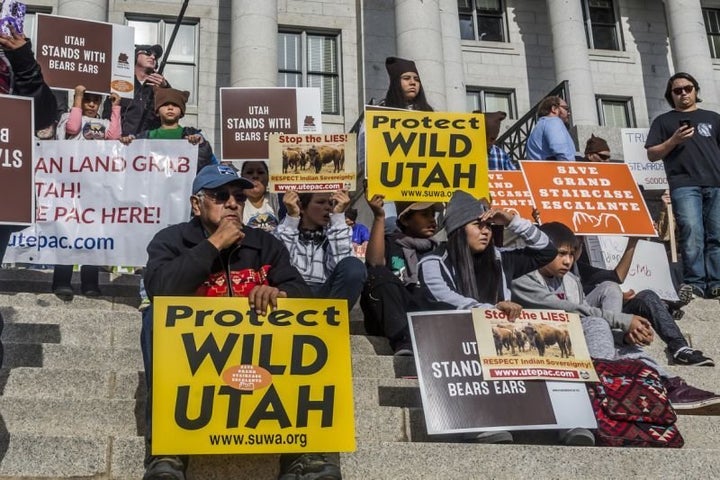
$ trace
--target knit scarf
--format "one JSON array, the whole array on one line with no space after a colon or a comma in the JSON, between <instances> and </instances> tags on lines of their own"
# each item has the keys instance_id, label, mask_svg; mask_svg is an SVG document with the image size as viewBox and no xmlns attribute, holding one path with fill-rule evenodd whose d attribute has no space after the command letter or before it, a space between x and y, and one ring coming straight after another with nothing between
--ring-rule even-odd
<instances>
[{"instance_id":1,"label":"knit scarf","mask_svg":"<svg viewBox=\"0 0 720 480\"><path fill-rule=\"evenodd\" d=\"M402 248L404 257L406 262L406 272L407 274L406 283L416 284L418 281L418 270L417 266L419 262L419 257L428 252L433 250L438 244L435 240L431 239L411 237L403 234L401 234L395 239L395 243Z\"/></svg>"}]
</instances>

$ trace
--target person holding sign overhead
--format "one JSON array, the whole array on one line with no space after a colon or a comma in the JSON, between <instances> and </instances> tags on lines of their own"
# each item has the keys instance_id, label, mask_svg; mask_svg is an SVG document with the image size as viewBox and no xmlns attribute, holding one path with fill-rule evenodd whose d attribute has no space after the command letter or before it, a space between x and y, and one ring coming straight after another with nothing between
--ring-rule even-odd
<instances>
[{"instance_id":1,"label":"person holding sign overhead","mask_svg":"<svg viewBox=\"0 0 720 480\"><path fill-rule=\"evenodd\" d=\"M323 298L346 299L348 303L348 310L352 309L359 296L366 277L366 271L362 262L353 255L351 228L346 225L344 213L351 201L346 190L339 190L333 193L298 193L294 191L285 192L283 202L287 210L287 215L273 233L277 238L281 240L289 252L292 264L298 269L316 297Z\"/></svg>"},{"instance_id":2,"label":"person holding sign overhead","mask_svg":"<svg viewBox=\"0 0 720 480\"><path fill-rule=\"evenodd\" d=\"M720 299L720 117L718 113L698 108L700 87L696 79L686 72L679 72L669 78L666 86L665 97L672 110L659 116L652 122L645 145L649 161L663 160L665 171L668 181L671 201L679 232L679 239L683 268L683 281L678 293L680 300L687 304L695 297Z\"/></svg>"},{"instance_id":3,"label":"person holding sign overhead","mask_svg":"<svg viewBox=\"0 0 720 480\"><path fill-rule=\"evenodd\" d=\"M288 253L280 241L261 229L243 227L242 220L245 198L244 190L253 187L252 182L238 175L232 167L221 165L209 165L202 169L193 182L190 201L193 218L188 222L168 227L158 232L148 246L148 260L144 278L147 291L151 298L161 295L240 296L248 298L250 307L263 316L276 307L278 298L292 297L301 298L311 297L311 292L296 268L292 266ZM144 316L141 340L148 392L147 407L147 443L144 480L168 479L184 480L188 460L186 456L152 456L149 447L151 441L152 333L152 309L147 309ZM301 475L313 473L319 478L341 479L339 466L325 455L315 454L281 454L281 478L308 478Z\"/></svg>"},{"instance_id":4,"label":"person holding sign overhead","mask_svg":"<svg viewBox=\"0 0 720 480\"><path fill-rule=\"evenodd\" d=\"M154 107L155 88L170 88L169 84L162 74L158 73L158 62L163 53L163 47L157 45L135 45L135 70L134 95L132 99L123 98L121 102L122 136L136 135L141 132L160 127L160 120ZM110 100L108 99L105 104L103 118L110 119Z\"/></svg>"}]
</instances>

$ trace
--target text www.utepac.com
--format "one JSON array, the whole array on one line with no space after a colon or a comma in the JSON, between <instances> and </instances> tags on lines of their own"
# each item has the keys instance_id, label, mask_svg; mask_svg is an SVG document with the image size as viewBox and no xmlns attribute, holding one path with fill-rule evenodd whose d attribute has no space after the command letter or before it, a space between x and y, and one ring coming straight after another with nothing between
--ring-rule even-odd
<instances>
[{"instance_id":1,"label":"text www.utepac.com","mask_svg":"<svg viewBox=\"0 0 720 480\"><path fill-rule=\"evenodd\" d=\"M275 434L268 434L209 434L209 440L211 445L297 445L303 448L307 447L307 434L303 433L292 433L284 435L279 433Z\"/></svg>"},{"instance_id":2,"label":"text www.utepac.com","mask_svg":"<svg viewBox=\"0 0 720 480\"><path fill-rule=\"evenodd\" d=\"M73 249L96 250L114 250L114 238L104 237L77 237L73 239L67 236L45 235L26 235L21 232L13 235L12 236L8 246L13 247L27 248L25 247L36 248L39 250L48 248L55 249Z\"/></svg>"}]
</instances>

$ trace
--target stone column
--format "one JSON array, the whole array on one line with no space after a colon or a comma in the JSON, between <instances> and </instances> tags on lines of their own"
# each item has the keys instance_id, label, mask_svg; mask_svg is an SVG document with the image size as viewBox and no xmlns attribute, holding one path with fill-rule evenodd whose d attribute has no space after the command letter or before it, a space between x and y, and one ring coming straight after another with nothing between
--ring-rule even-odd
<instances>
[{"instance_id":1,"label":"stone column","mask_svg":"<svg viewBox=\"0 0 720 480\"><path fill-rule=\"evenodd\" d=\"M439 0L395 0L396 41L397 45L397 56L415 61L422 81L422 85L429 103L437 111L442 111L447 109L446 97L444 57L443 52L443 42L440 17Z\"/></svg>"},{"instance_id":2,"label":"stone column","mask_svg":"<svg viewBox=\"0 0 720 480\"><path fill-rule=\"evenodd\" d=\"M59 0L58 3L57 15L61 16L72 17L79 19L108 22L108 0Z\"/></svg>"},{"instance_id":3,"label":"stone column","mask_svg":"<svg viewBox=\"0 0 720 480\"><path fill-rule=\"evenodd\" d=\"M598 125L596 103L582 13L581 2L574 0L547 0L549 20L552 36L553 57L555 66L556 79L558 83L564 80L569 80L570 100L573 123L577 125Z\"/></svg>"},{"instance_id":4,"label":"stone column","mask_svg":"<svg viewBox=\"0 0 720 480\"><path fill-rule=\"evenodd\" d=\"M439 0L444 62L445 69L446 109L450 111L466 111L467 106L465 78L460 38L459 17L457 0Z\"/></svg>"},{"instance_id":5,"label":"stone column","mask_svg":"<svg viewBox=\"0 0 720 480\"><path fill-rule=\"evenodd\" d=\"M231 7L231 86L256 87L273 87L277 85L277 45L278 39L277 0L234 0Z\"/></svg>"},{"instance_id":6,"label":"stone column","mask_svg":"<svg viewBox=\"0 0 720 480\"><path fill-rule=\"evenodd\" d=\"M670 36L670 45L675 72L686 72L692 75L699 83L703 102L700 106L705 109L717 111L720 103L715 82L715 77L703 20L700 0L674 0L665 2L666 14Z\"/></svg>"}]
</instances>

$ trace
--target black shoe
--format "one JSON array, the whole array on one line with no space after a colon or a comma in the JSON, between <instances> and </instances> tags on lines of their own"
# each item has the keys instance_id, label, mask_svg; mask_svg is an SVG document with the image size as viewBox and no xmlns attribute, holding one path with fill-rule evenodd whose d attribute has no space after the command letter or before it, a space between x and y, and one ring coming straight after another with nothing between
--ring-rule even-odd
<instances>
[{"instance_id":1,"label":"black shoe","mask_svg":"<svg viewBox=\"0 0 720 480\"><path fill-rule=\"evenodd\" d=\"M185 480L185 475L184 470L185 466L178 457L158 457L153 459L151 463L147 467L142 480Z\"/></svg>"},{"instance_id":2,"label":"black shoe","mask_svg":"<svg viewBox=\"0 0 720 480\"><path fill-rule=\"evenodd\" d=\"M702 351L696 350L686 346L681 348L673 354L673 362L678 365L695 366L715 366L714 361L710 358L705 356Z\"/></svg>"},{"instance_id":3,"label":"black shoe","mask_svg":"<svg viewBox=\"0 0 720 480\"><path fill-rule=\"evenodd\" d=\"M67 285L68 286L61 286L53 287L53 293L60 299L67 302L72 301L74 297L74 292L71 286Z\"/></svg>"},{"instance_id":4,"label":"black shoe","mask_svg":"<svg viewBox=\"0 0 720 480\"><path fill-rule=\"evenodd\" d=\"M413 356L414 354L412 344L410 340L403 339L403 340L397 342L393 347L394 356Z\"/></svg>"},{"instance_id":5,"label":"black shoe","mask_svg":"<svg viewBox=\"0 0 720 480\"><path fill-rule=\"evenodd\" d=\"M91 287L83 287L82 290L82 294L87 297L99 297L102 295L98 286L93 286Z\"/></svg>"},{"instance_id":6,"label":"black shoe","mask_svg":"<svg viewBox=\"0 0 720 480\"><path fill-rule=\"evenodd\" d=\"M288 465L282 466L278 480L342 480L340 467L326 455L317 453L319 454L304 454L299 456ZM282 456L281 458L281 466L282 464Z\"/></svg>"}]
</instances>

